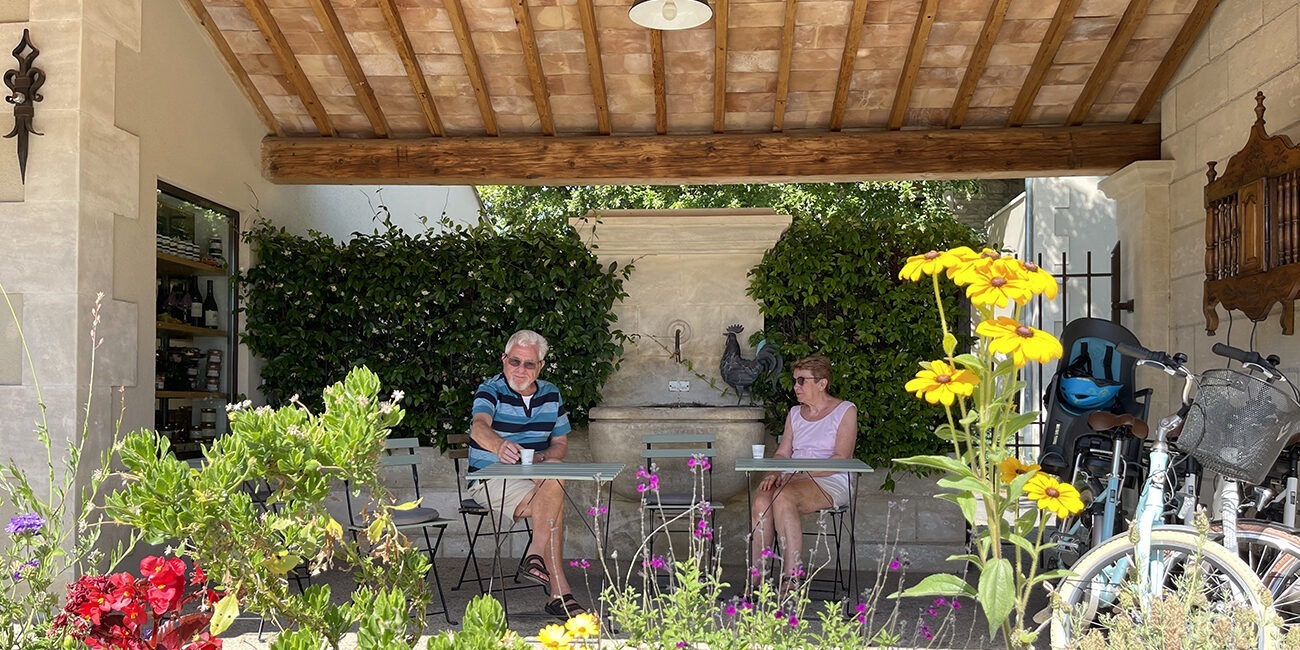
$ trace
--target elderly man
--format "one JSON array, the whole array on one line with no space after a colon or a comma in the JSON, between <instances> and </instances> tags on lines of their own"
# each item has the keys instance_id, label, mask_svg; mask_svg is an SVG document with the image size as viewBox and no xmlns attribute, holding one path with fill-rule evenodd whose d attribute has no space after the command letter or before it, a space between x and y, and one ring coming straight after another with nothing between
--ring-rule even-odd
<instances>
[{"instance_id":1,"label":"elderly man","mask_svg":"<svg viewBox=\"0 0 1300 650\"><path fill-rule=\"evenodd\" d=\"M548 348L546 339L532 330L520 330L510 337L502 356L502 373L483 382L478 388L473 405L468 476L471 496L480 504L492 507L499 521L533 519L533 537L523 560L523 576L549 588L551 597L544 610L551 615L566 618L587 611L574 598L564 570L562 553L564 537L564 495L562 483L556 480L500 479L474 480L473 472L496 462L511 464L520 462L524 449L534 452L534 462L561 462L567 454L570 424L558 389L551 383L538 379Z\"/></svg>"}]
</instances>

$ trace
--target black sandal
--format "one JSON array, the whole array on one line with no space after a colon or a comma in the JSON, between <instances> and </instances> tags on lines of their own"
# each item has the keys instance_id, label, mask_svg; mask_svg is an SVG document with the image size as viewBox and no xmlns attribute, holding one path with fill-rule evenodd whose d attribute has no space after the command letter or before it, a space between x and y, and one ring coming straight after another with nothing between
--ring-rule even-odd
<instances>
[{"instance_id":1,"label":"black sandal","mask_svg":"<svg viewBox=\"0 0 1300 650\"><path fill-rule=\"evenodd\" d=\"M580 604L578 602L571 592L550 600L545 607L545 612L551 615L565 619L582 614L588 613L588 610Z\"/></svg>"},{"instance_id":2,"label":"black sandal","mask_svg":"<svg viewBox=\"0 0 1300 650\"><path fill-rule=\"evenodd\" d=\"M522 577L543 586L550 586L550 577L542 556L535 554L531 554L524 557L520 569Z\"/></svg>"}]
</instances>

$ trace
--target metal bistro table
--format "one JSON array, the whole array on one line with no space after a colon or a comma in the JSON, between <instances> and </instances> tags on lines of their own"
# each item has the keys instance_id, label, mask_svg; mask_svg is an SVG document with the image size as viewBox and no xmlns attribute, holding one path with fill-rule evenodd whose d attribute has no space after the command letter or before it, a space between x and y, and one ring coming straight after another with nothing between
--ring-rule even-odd
<instances>
[{"instance_id":1,"label":"metal bistro table","mask_svg":"<svg viewBox=\"0 0 1300 650\"><path fill-rule=\"evenodd\" d=\"M495 463L472 473L468 477L476 480L495 479L525 479L536 480L589 481L606 484L606 505L604 533L606 545L608 538L608 509L612 496L612 481L626 467L626 463L584 463L544 462L527 465ZM503 571L500 566L500 554L504 536L500 534L503 523L504 513L498 511L495 516L488 517L492 522L495 542L493 560L487 592L492 593L492 581L500 578L500 595L502 604L508 614ZM565 488L564 492L566 501L579 513L586 513L573 499ZM597 531L584 516L582 520L596 541L601 543ZM493 510L490 489L487 493L489 510Z\"/></svg>"},{"instance_id":2,"label":"metal bistro table","mask_svg":"<svg viewBox=\"0 0 1300 650\"><path fill-rule=\"evenodd\" d=\"M737 458L735 469L749 474L772 472L844 472L849 474L851 485L851 496L848 504L850 557L848 562L849 572L849 597L845 603L852 607L852 596L857 595L856 528L856 508L860 474L874 472L874 468L857 459L800 459L778 458ZM751 479L747 491L751 514L753 510L753 487Z\"/></svg>"}]
</instances>

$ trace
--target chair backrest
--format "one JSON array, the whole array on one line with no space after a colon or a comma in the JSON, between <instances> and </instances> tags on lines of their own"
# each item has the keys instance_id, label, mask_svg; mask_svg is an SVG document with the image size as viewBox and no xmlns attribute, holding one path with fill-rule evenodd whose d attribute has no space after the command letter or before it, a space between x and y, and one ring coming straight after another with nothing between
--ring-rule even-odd
<instances>
[{"instance_id":1,"label":"chair backrest","mask_svg":"<svg viewBox=\"0 0 1300 650\"><path fill-rule=\"evenodd\" d=\"M408 467L410 471L414 493L414 499L419 499L421 495L418 467L421 459L417 451L420 446L418 438L390 438L385 441L385 454L379 458L378 464L381 469L387 467ZM351 500L351 486L345 483L345 491L349 520L356 521Z\"/></svg>"},{"instance_id":2,"label":"chair backrest","mask_svg":"<svg viewBox=\"0 0 1300 650\"><path fill-rule=\"evenodd\" d=\"M717 451L714 447L717 435L709 433L698 434L649 434L642 437L644 447L643 456L647 469L652 463L660 466L660 485L668 484L660 492L660 504L682 505L678 501L688 501L694 492L694 484L687 485L684 493L680 493L680 482L674 482L671 476L666 476L662 473L667 461L679 459L681 468L685 470L688 459L695 457L709 460L709 468L704 470L703 494L699 495L703 501L711 502L713 498L712 483L712 466L716 461ZM674 471L671 475L688 475L684 472L679 474ZM696 480L692 474L690 481Z\"/></svg>"},{"instance_id":3,"label":"chair backrest","mask_svg":"<svg viewBox=\"0 0 1300 650\"><path fill-rule=\"evenodd\" d=\"M463 503L466 498L464 493L466 489L466 473L468 469L468 461L470 450L469 445L470 437L468 433L448 433L446 437L446 448L443 455L453 461L456 478L456 486L459 502Z\"/></svg>"}]
</instances>

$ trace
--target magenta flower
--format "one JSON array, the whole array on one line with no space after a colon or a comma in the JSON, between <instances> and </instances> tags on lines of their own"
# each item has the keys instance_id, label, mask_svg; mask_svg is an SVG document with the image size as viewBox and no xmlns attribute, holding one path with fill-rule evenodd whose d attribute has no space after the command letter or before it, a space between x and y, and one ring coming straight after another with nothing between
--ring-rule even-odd
<instances>
[{"instance_id":1,"label":"magenta flower","mask_svg":"<svg viewBox=\"0 0 1300 650\"><path fill-rule=\"evenodd\" d=\"M697 523L696 528L693 533L696 538L704 538L712 540L713 538L713 532L707 521L702 519Z\"/></svg>"},{"instance_id":2,"label":"magenta flower","mask_svg":"<svg viewBox=\"0 0 1300 650\"><path fill-rule=\"evenodd\" d=\"M729 603L724 611L726 615L735 617L737 614L737 609L735 603Z\"/></svg>"},{"instance_id":3,"label":"magenta flower","mask_svg":"<svg viewBox=\"0 0 1300 650\"><path fill-rule=\"evenodd\" d=\"M667 562L663 556L655 556L643 562L643 566L646 568L663 569L667 569Z\"/></svg>"},{"instance_id":4,"label":"magenta flower","mask_svg":"<svg viewBox=\"0 0 1300 650\"><path fill-rule=\"evenodd\" d=\"M594 506L588 510L588 514L592 516L597 516L604 515L608 512L608 508L603 505L598 506Z\"/></svg>"},{"instance_id":5,"label":"magenta flower","mask_svg":"<svg viewBox=\"0 0 1300 650\"><path fill-rule=\"evenodd\" d=\"M590 563L587 559L583 558L583 559L574 560L570 562L571 567L577 568L586 569L590 567Z\"/></svg>"},{"instance_id":6,"label":"magenta flower","mask_svg":"<svg viewBox=\"0 0 1300 650\"><path fill-rule=\"evenodd\" d=\"M896 557L891 560L887 568L891 571L897 571L901 568L901 564L898 558Z\"/></svg>"},{"instance_id":7,"label":"magenta flower","mask_svg":"<svg viewBox=\"0 0 1300 650\"><path fill-rule=\"evenodd\" d=\"M701 455L693 455L687 462L688 467L692 469L698 469L702 471L711 469L711 465L708 459Z\"/></svg>"},{"instance_id":8,"label":"magenta flower","mask_svg":"<svg viewBox=\"0 0 1300 650\"><path fill-rule=\"evenodd\" d=\"M926 624L922 623L918 625L918 630L921 636L929 641L935 637L930 627Z\"/></svg>"},{"instance_id":9,"label":"magenta flower","mask_svg":"<svg viewBox=\"0 0 1300 650\"><path fill-rule=\"evenodd\" d=\"M659 479L657 474L650 472L643 465L637 472L636 476L641 479L646 479L646 481L638 484L637 491L642 493L659 489Z\"/></svg>"},{"instance_id":10,"label":"magenta flower","mask_svg":"<svg viewBox=\"0 0 1300 650\"><path fill-rule=\"evenodd\" d=\"M689 643L683 640L676 643L675 647L678 648L685 648L689 647Z\"/></svg>"},{"instance_id":11,"label":"magenta flower","mask_svg":"<svg viewBox=\"0 0 1300 650\"><path fill-rule=\"evenodd\" d=\"M765 559L769 558L776 557L776 554L772 548L773 547L767 546L769 547L764 547L761 553L761 557Z\"/></svg>"},{"instance_id":12,"label":"magenta flower","mask_svg":"<svg viewBox=\"0 0 1300 650\"><path fill-rule=\"evenodd\" d=\"M800 621L795 614L791 614L788 619L788 624L792 627L799 627Z\"/></svg>"},{"instance_id":13,"label":"magenta flower","mask_svg":"<svg viewBox=\"0 0 1300 650\"><path fill-rule=\"evenodd\" d=\"M951 605L952 609L956 610L960 610L962 607L960 603L960 602L955 599L951 601Z\"/></svg>"},{"instance_id":14,"label":"magenta flower","mask_svg":"<svg viewBox=\"0 0 1300 650\"><path fill-rule=\"evenodd\" d=\"M941 607L948 604L946 598L940 597L935 599L934 606Z\"/></svg>"}]
</instances>

